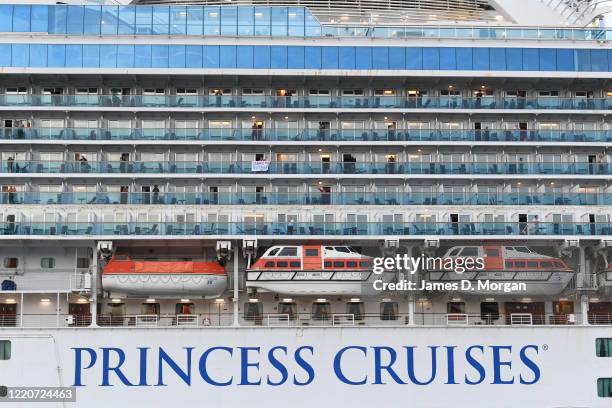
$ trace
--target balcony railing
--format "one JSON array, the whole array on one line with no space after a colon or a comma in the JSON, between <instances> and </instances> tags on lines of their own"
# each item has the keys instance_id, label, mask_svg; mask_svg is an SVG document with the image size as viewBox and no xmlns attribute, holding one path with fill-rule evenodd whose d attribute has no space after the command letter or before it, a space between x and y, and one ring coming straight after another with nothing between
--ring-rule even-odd
<instances>
[{"instance_id":1,"label":"balcony railing","mask_svg":"<svg viewBox=\"0 0 612 408\"><path fill-rule=\"evenodd\" d=\"M42 222L21 221L0 223L0 236L113 236L119 237L142 236L191 237L241 235L280 236L329 236L333 237L358 236L422 236L427 235L450 236L477 236L481 235L524 236L566 236L570 235L587 236L612 235L612 223L566 223L544 222L402 222L389 223L379 222L366 222L362 223L344 222L316 223L311 222L289 223L277 223L263 222L259 223L237 222L218 223L214 222L195 222L189 223L165 222Z\"/></svg>"},{"instance_id":2,"label":"balcony railing","mask_svg":"<svg viewBox=\"0 0 612 408\"><path fill-rule=\"evenodd\" d=\"M385 109L422 110L434 109L503 110L612 110L612 98L514 97L444 97L366 96L362 97L350 96L271 96L245 95L239 96L181 95L74 95L70 94L60 95L4 94L0 96L0 106L21 107L95 107L106 108L121 107L132 108L136 107L169 108L224 108L235 109L239 108L286 109L368 109L385 111Z\"/></svg>"},{"instance_id":3,"label":"balcony railing","mask_svg":"<svg viewBox=\"0 0 612 408\"><path fill-rule=\"evenodd\" d=\"M395 141L417 142L423 141L458 142L556 142L607 143L612 141L612 130L518 130L496 129L470 130L411 129L384 130L356 129L272 129L228 128L178 129L108 128L0 128L0 140L73 140L122 141L126 140L141 141L292 141L380 142Z\"/></svg>"},{"instance_id":4,"label":"balcony railing","mask_svg":"<svg viewBox=\"0 0 612 408\"><path fill-rule=\"evenodd\" d=\"M411 324L418 326L489 327L558 326L576 325L581 324L581 315L560 313L556 314L510 314L488 313L478 314L414 313L412 323L408 314L391 313L385 314L350 314L324 313L315 314L305 313L287 313L283 314L239 315L239 325L245 327L336 327L340 328L368 326L373 327L407 327ZM233 317L232 313L160 315L99 315L97 321L98 327L129 328L210 328L233 325ZM92 322L91 315L41 314L0 315L0 327L48 328L53 327L88 327ZM588 313L588 324L612 326L612 314L596 314Z\"/></svg>"},{"instance_id":5,"label":"balcony railing","mask_svg":"<svg viewBox=\"0 0 612 408\"><path fill-rule=\"evenodd\" d=\"M133 192L0 192L0 204L55 205L59 204L66 205L72 204L81 205L113 205L120 204L143 205L375 205L379 206L416 205L483 205L514 206L545 205L549 206L588 205L612 206L612 193L522 193L504 193L453 192L445 193L371 192L349 192L331 193L309 192L280 193L276 192L221 192L217 193L177 192L144 193Z\"/></svg>"},{"instance_id":6,"label":"balcony railing","mask_svg":"<svg viewBox=\"0 0 612 408\"><path fill-rule=\"evenodd\" d=\"M573 162L569 163L512 161L486 162L452 162L436 163L427 161L409 162L365 162L280 161L266 162L242 161L113 161L16 160L5 160L0 163L0 173L57 174L214 174L305 175L356 175L360 174L379 175L591 175L612 175L612 164L601 162Z\"/></svg>"}]
</instances>

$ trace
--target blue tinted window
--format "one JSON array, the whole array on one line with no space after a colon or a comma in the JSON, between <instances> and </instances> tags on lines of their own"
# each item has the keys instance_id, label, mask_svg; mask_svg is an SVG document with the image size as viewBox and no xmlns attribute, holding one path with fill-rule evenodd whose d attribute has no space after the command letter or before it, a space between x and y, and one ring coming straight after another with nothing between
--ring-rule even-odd
<instances>
[{"instance_id":1,"label":"blue tinted window","mask_svg":"<svg viewBox=\"0 0 612 408\"><path fill-rule=\"evenodd\" d=\"M238 46L237 55L237 62L236 64L237 68L253 68L253 63L254 53L253 46Z\"/></svg>"},{"instance_id":2,"label":"blue tinted window","mask_svg":"<svg viewBox=\"0 0 612 408\"><path fill-rule=\"evenodd\" d=\"M67 14L67 6L55 6L53 7L49 7L48 12L48 17L49 33L54 34L66 34Z\"/></svg>"},{"instance_id":3,"label":"blue tinted window","mask_svg":"<svg viewBox=\"0 0 612 408\"><path fill-rule=\"evenodd\" d=\"M187 19L186 17L187 22L186 31L188 35L203 35L203 30L204 12L202 7L196 6L186 6Z\"/></svg>"},{"instance_id":4,"label":"blue tinted window","mask_svg":"<svg viewBox=\"0 0 612 408\"><path fill-rule=\"evenodd\" d=\"M355 69L355 47L339 47L339 69Z\"/></svg>"},{"instance_id":5,"label":"blue tinted window","mask_svg":"<svg viewBox=\"0 0 612 408\"><path fill-rule=\"evenodd\" d=\"M556 51L557 59L557 70L564 71L575 71L574 58L574 51L567 49L559 49Z\"/></svg>"},{"instance_id":6,"label":"blue tinted window","mask_svg":"<svg viewBox=\"0 0 612 408\"><path fill-rule=\"evenodd\" d=\"M490 70L489 60L490 62L490 53L488 48L473 48L473 70Z\"/></svg>"},{"instance_id":7,"label":"blue tinted window","mask_svg":"<svg viewBox=\"0 0 612 408\"><path fill-rule=\"evenodd\" d=\"M580 49L575 52L577 53L578 71L590 71L591 69L591 55L590 50L584 50Z\"/></svg>"},{"instance_id":8,"label":"blue tinted window","mask_svg":"<svg viewBox=\"0 0 612 408\"><path fill-rule=\"evenodd\" d=\"M545 71L555 71L557 68L557 63L556 59L557 55L556 50L552 49L539 49L540 61L540 70Z\"/></svg>"},{"instance_id":9,"label":"blue tinted window","mask_svg":"<svg viewBox=\"0 0 612 408\"><path fill-rule=\"evenodd\" d=\"M152 50L152 62L151 66L154 68L166 68L169 66L168 55L168 45L152 45L151 52Z\"/></svg>"},{"instance_id":10,"label":"blue tinted window","mask_svg":"<svg viewBox=\"0 0 612 408\"><path fill-rule=\"evenodd\" d=\"M439 68L442 70L453 70L457 69L456 62L456 55L455 48L440 48L440 55Z\"/></svg>"},{"instance_id":11,"label":"blue tinted window","mask_svg":"<svg viewBox=\"0 0 612 408\"><path fill-rule=\"evenodd\" d=\"M119 6L118 34L123 35L130 35L135 33L135 14L136 14L134 6Z\"/></svg>"},{"instance_id":12,"label":"blue tinted window","mask_svg":"<svg viewBox=\"0 0 612 408\"><path fill-rule=\"evenodd\" d=\"M609 72L612 72L612 50L608 50L608 68Z\"/></svg>"},{"instance_id":13,"label":"blue tinted window","mask_svg":"<svg viewBox=\"0 0 612 408\"><path fill-rule=\"evenodd\" d=\"M170 8L170 30L171 34L186 35L187 33L186 25L187 23L187 14L186 7L182 6L174 6Z\"/></svg>"},{"instance_id":14,"label":"blue tinted window","mask_svg":"<svg viewBox=\"0 0 612 408\"><path fill-rule=\"evenodd\" d=\"M12 32L12 23L13 5L0 5L0 32Z\"/></svg>"},{"instance_id":15,"label":"blue tinted window","mask_svg":"<svg viewBox=\"0 0 612 408\"><path fill-rule=\"evenodd\" d=\"M169 68L184 68L186 65L185 45L169 45Z\"/></svg>"},{"instance_id":16,"label":"blue tinted window","mask_svg":"<svg viewBox=\"0 0 612 408\"><path fill-rule=\"evenodd\" d=\"M69 7L67 14L67 26L66 30L68 34L82 34L84 31L84 13L85 9L82 7Z\"/></svg>"},{"instance_id":17,"label":"blue tinted window","mask_svg":"<svg viewBox=\"0 0 612 408\"><path fill-rule=\"evenodd\" d=\"M117 45L111 44L113 45L108 45L100 45L100 67L104 67L113 68L117 66Z\"/></svg>"},{"instance_id":18,"label":"blue tinted window","mask_svg":"<svg viewBox=\"0 0 612 408\"><path fill-rule=\"evenodd\" d=\"M26 32L30 31L30 5L15 5L13 11L13 32Z\"/></svg>"},{"instance_id":19,"label":"blue tinted window","mask_svg":"<svg viewBox=\"0 0 612 408\"><path fill-rule=\"evenodd\" d=\"M400 47L388 47L389 61L389 69L400 70L405 68L405 49Z\"/></svg>"},{"instance_id":20,"label":"blue tinted window","mask_svg":"<svg viewBox=\"0 0 612 408\"><path fill-rule=\"evenodd\" d=\"M389 69L389 49L386 47L371 47L372 53L372 69L380 69L385 70Z\"/></svg>"},{"instance_id":21,"label":"blue tinted window","mask_svg":"<svg viewBox=\"0 0 612 408\"><path fill-rule=\"evenodd\" d=\"M204 46L203 61L203 68L219 68L219 46L208 45Z\"/></svg>"},{"instance_id":22,"label":"blue tinted window","mask_svg":"<svg viewBox=\"0 0 612 408\"><path fill-rule=\"evenodd\" d=\"M27 67L29 64L29 46L26 44L12 44L12 58L11 62L12 62L11 66L16 67Z\"/></svg>"},{"instance_id":23,"label":"blue tinted window","mask_svg":"<svg viewBox=\"0 0 612 408\"><path fill-rule=\"evenodd\" d=\"M355 69L364 69L368 70L372 68L372 52L370 47L355 47Z\"/></svg>"},{"instance_id":24,"label":"blue tinted window","mask_svg":"<svg viewBox=\"0 0 612 408\"><path fill-rule=\"evenodd\" d=\"M272 34L272 36L286 36L288 32L287 28L288 18L288 13L286 7L275 7L271 9Z\"/></svg>"},{"instance_id":25,"label":"blue tinted window","mask_svg":"<svg viewBox=\"0 0 612 408\"><path fill-rule=\"evenodd\" d=\"M83 60L82 45L78 44L74 45L70 44L66 46L66 67L83 67Z\"/></svg>"},{"instance_id":26,"label":"blue tinted window","mask_svg":"<svg viewBox=\"0 0 612 408\"><path fill-rule=\"evenodd\" d=\"M116 6L102 6L101 29L101 33L109 35L116 35L118 30L119 8Z\"/></svg>"},{"instance_id":27,"label":"blue tinted window","mask_svg":"<svg viewBox=\"0 0 612 408\"><path fill-rule=\"evenodd\" d=\"M44 5L43 6L37 5L32 5L31 14L31 32L48 32L48 6ZM2 18L1 16L2 12L0 9L0 22Z\"/></svg>"},{"instance_id":28,"label":"blue tinted window","mask_svg":"<svg viewBox=\"0 0 612 408\"><path fill-rule=\"evenodd\" d=\"M139 34L146 35L153 34L153 7L149 6L140 6L136 8L135 27L135 32Z\"/></svg>"},{"instance_id":29,"label":"blue tinted window","mask_svg":"<svg viewBox=\"0 0 612 408\"><path fill-rule=\"evenodd\" d=\"M506 68L501 68L502 70L505 69L513 71L519 71L523 70L523 63L522 58L523 56L522 49L510 48L506 50Z\"/></svg>"},{"instance_id":30,"label":"blue tinted window","mask_svg":"<svg viewBox=\"0 0 612 408\"><path fill-rule=\"evenodd\" d=\"M288 36L304 36L305 30L305 13L303 7L288 7Z\"/></svg>"},{"instance_id":31,"label":"blue tinted window","mask_svg":"<svg viewBox=\"0 0 612 408\"><path fill-rule=\"evenodd\" d=\"M201 68L203 63L203 47L198 45L188 45L185 47L186 57L186 68Z\"/></svg>"},{"instance_id":32,"label":"blue tinted window","mask_svg":"<svg viewBox=\"0 0 612 408\"><path fill-rule=\"evenodd\" d=\"M271 17L270 8L264 7L255 7L254 15L255 25L255 35L260 36L267 36L271 35L271 30L270 21Z\"/></svg>"},{"instance_id":33,"label":"blue tinted window","mask_svg":"<svg viewBox=\"0 0 612 408\"><path fill-rule=\"evenodd\" d=\"M506 56L506 50L501 48L489 48L490 58L490 69L493 70L502 71L507 69Z\"/></svg>"},{"instance_id":34,"label":"blue tinted window","mask_svg":"<svg viewBox=\"0 0 612 408\"><path fill-rule=\"evenodd\" d=\"M322 53L322 69L338 69L338 47L321 47Z\"/></svg>"},{"instance_id":35,"label":"blue tinted window","mask_svg":"<svg viewBox=\"0 0 612 408\"><path fill-rule=\"evenodd\" d=\"M236 68L236 46L220 46L220 68Z\"/></svg>"},{"instance_id":36,"label":"blue tinted window","mask_svg":"<svg viewBox=\"0 0 612 408\"><path fill-rule=\"evenodd\" d=\"M11 66L11 45L9 44L0 44L0 62L1 66L6 67Z\"/></svg>"},{"instance_id":37,"label":"blue tinted window","mask_svg":"<svg viewBox=\"0 0 612 408\"><path fill-rule=\"evenodd\" d=\"M237 31L237 7L221 7L221 35L236 35Z\"/></svg>"},{"instance_id":38,"label":"blue tinted window","mask_svg":"<svg viewBox=\"0 0 612 408\"><path fill-rule=\"evenodd\" d=\"M438 48L423 48L423 68L425 69L438 70L440 67L440 57Z\"/></svg>"},{"instance_id":39,"label":"blue tinted window","mask_svg":"<svg viewBox=\"0 0 612 408\"><path fill-rule=\"evenodd\" d=\"M134 67L135 59L134 49L135 45L118 45L117 52L117 68L130 68Z\"/></svg>"},{"instance_id":40,"label":"blue tinted window","mask_svg":"<svg viewBox=\"0 0 612 408\"><path fill-rule=\"evenodd\" d=\"M523 69L527 71L539 71L539 50L532 48L523 49Z\"/></svg>"},{"instance_id":41,"label":"blue tinted window","mask_svg":"<svg viewBox=\"0 0 612 408\"><path fill-rule=\"evenodd\" d=\"M304 47L298 46L288 46L287 50L288 62L288 69L304 69Z\"/></svg>"},{"instance_id":42,"label":"blue tinted window","mask_svg":"<svg viewBox=\"0 0 612 408\"><path fill-rule=\"evenodd\" d=\"M607 71L608 67L607 54L607 50L591 50L591 71L596 71L598 72Z\"/></svg>"},{"instance_id":43,"label":"blue tinted window","mask_svg":"<svg viewBox=\"0 0 612 408\"><path fill-rule=\"evenodd\" d=\"M423 48L406 48L406 69L411 70L419 70L423 69Z\"/></svg>"},{"instance_id":44,"label":"blue tinted window","mask_svg":"<svg viewBox=\"0 0 612 408\"><path fill-rule=\"evenodd\" d=\"M204 35L220 35L220 11L219 7L205 7L204 12Z\"/></svg>"},{"instance_id":45,"label":"blue tinted window","mask_svg":"<svg viewBox=\"0 0 612 408\"><path fill-rule=\"evenodd\" d=\"M287 69L287 47L283 46L271 46L271 62L270 64L271 68L282 69Z\"/></svg>"},{"instance_id":46,"label":"blue tinted window","mask_svg":"<svg viewBox=\"0 0 612 408\"><path fill-rule=\"evenodd\" d=\"M254 7L238 7L238 34L241 35L249 35L249 36L254 34Z\"/></svg>"},{"instance_id":47,"label":"blue tinted window","mask_svg":"<svg viewBox=\"0 0 612 408\"><path fill-rule=\"evenodd\" d=\"M152 31L156 34L169 34L170 31L169 24L170 26L169 9L167 6L153 6L152 11L153 18Z\"/></svg>"},{"instance_id":48,"label":"blue tinted window","mask_svg":"<svg viewBox=\"0 0 612 408\"><path fill-rule=\"evenodd\" d=\"M307 46L309 47L305 47L305 69L321 69L322 64L321 53L321 47L313 47Z\"/></svg>"},{"instance_id":49,"label":"blue tinted window","mask_svg":"<svg viewBox=\"0 0 612 408\"><path fill-rule=\"evenodd\" d=\"M30 66L35 67L47 67L47 44L30 44Z\"/></svg>"},{"instance_id":50,"label":"blue tinted window","mask_svg":"<svg viewBox=\"0 0 612 408\"><path fill-rule=\"evenodd\" d=\"M135 45L135 61L134 63L135 67L150 68L152 65L152 54L151 45Z\"/></svg>"},{"instance_id":51,"label":"blue tinted window","mask_svg":"<svg viewBox=\"0 0 612 408\"><path fill-rule=\"evenodd\" d=\"M84 15L83 20L84 30L84 34L93 35L99 35L101 31L101 6L84 6Z\"/></svg>"},{"instance_id":52,"label":"blue tinted window","mask_svg":"<svg viewBox=\"0 0 612 408\"><path fill-rule=\"evenodd\" d=\"M254 46L254 68L263 68L267 69L270 68L270 47L264 46Z\"/></svg>"},{"instance_id":53,"label":"blue tinted window","mask_svg":"<svg viewBox=\"0 0 612 408\"><path fill-rule=\"evenodd\" d=\"M456 65L458 70L473 70L473 52L472 48L456 48ZM488 57L487 60L488 62Z\"/></svg>"},{"instance_id":54,"label":"blue tinted window","mask_svg":"<svg viewBox=\"0 0 612 408\"><path fill-rule=\"evenodd\" d=\"M48 67L64 67L66 63L65 58L65 46L66 45L62 44L57 45L53 44L48 46Z\"/></svg>"},{"instance_id":55,"label":"blue tinted window","mask_svg":"<svg viewBox=\"0 0 612 408\"><path fill-rule=\"evenodd\" d=\"M99 45L83 45L83 67L99 67L99 60L100 56L99 49Z\"/></svg>"}]
</instances>

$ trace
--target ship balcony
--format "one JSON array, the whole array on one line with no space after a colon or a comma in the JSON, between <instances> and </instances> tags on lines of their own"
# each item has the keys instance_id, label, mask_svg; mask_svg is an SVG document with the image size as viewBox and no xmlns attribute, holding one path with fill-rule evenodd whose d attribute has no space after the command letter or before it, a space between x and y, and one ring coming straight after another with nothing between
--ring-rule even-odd
<instances>
[{"instance_id":1,"label":"ship balcony","mask_svg":"<svg viewBox=\"0 0 612 408\"><path fill-rule=\"evenodd\" d=\"M36 222L22 221L0 223L0 236L9 239L19 237L64 236L68 237L93 236L112 236L117 238L166 237L201 239L205 236L248 236L257 235L265 237L301 239L327 237L354 238L392 236L411 238L434 236L462 239L482 236L504 238L515 236L523 239L553 237L566 238L570 236L599 237L612 235L612 223L602 222L595 223L547 222L398 222L391 223L369 222L330 222L326 223L308 222L293 223L247 222L59 222Z\"/></svg>"},{"instance_id":2,"label":"ship balcony","mask_svg":"<svg viewBox=\"0 0 612 408\"><path fill-rule=\"evenodd\" d=\"M424 162L375 162L337 161L333 162L313 161L192 161L73 161L5 160L0 163L0 173L27 174L124 174L147 176L154 174L217 175L221 176L252 175L264 177L271 175L311 176L370 175L391 176L420 175L450 175L473 176L508 175L512 176L531 175L605 176L612 175L612 164L606 163L579 162L567 163L514 161L484 162L450 162L444 163Z\"/></svg>"},{"instance_id":3,"label":"ship balcony","mask_svg":"<svg viewBox=\"0 0 612 408\"><path fill-rule=\"evenodd\" d=\"M581 143L607 143L612 141L612 130L527 130L493 129L472 130L468 129L454 130L432 129L397 129L393 130L379 129L375 130L365 129L273 129L227 128L176 129L112 128L5 128L0 131L0 140L57 141L101 141L109 144L115 141L217 141L314 142L318 141L335 142L496 142Z\"/></svg>"},{"instance_id":4,"label":"ship balcony","mask_svg":"<svg viewBox=\"0 0 612 408\"><path fill-rule=\"evenodd\" d=\"M508 193L450 192L444 193L392 192L341 192L337 193L303 192L282 193L278 192L167 192L151 193L129 192L0 192L0 204L23 205L115 205L119 204L136 205L368 205L385 206L396 206L400 205L415 206L449 205L516 206L544 205L549 206L612 206L612 193L575 193L555 192L533 193L518 192Z\"/></svg>"},{"instance_id":5,"label":"ship balcony","mask_svg":"<svg viewBox=\"0 0 612 408\"><path fill-rule=\"evenodd\" d=\"M394 96L301 96L197 95L134 95L128 96L106 95L81 95L63 94L59 95L3 94L0 98L0 107L21 108L51 107L72 108L101 108L105 110L114 110L118 108L127 108L130 112L137 108L144 109L148 108L203 109L237 111L241 109L251 112L258 109L268 112L272 109L277 110L339 110L370 111L397 109L404 111L452 110L463 111L526 111L530 110L559 111L603 111L612 109L612 98L585 98L539 97L439 97L422 96L416 97Z\"/></svg>"}]
</instances>

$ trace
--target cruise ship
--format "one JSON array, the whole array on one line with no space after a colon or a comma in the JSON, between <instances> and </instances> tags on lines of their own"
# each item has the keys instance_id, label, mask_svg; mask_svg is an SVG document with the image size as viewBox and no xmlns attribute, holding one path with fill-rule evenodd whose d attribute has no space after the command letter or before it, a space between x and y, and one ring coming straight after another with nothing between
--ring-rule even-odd
<instances>
[{"instance_id":1,"label":"cruise ship","mask_svg":"<svg viewBox=\"0 0 612 408\"><path fill-rule=\"evenodd\" d=\"M101 0L82 1L7 0L0 3L0 401L8 406L103 407L223 406L228 407L396 406L400 403L417 407L611 407L612 400L612 30L606 30L605 15L612 7L604 0Z\"/></svg>"}]
</instances>

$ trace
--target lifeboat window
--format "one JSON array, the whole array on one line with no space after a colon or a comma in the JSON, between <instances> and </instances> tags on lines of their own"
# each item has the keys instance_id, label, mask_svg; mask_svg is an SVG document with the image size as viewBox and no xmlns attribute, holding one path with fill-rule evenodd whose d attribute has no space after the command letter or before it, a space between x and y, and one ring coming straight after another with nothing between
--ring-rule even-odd
<instances>
[{"instance_id":1,"label":"lifeboat window","mask_svg":"<svg viewBox=\"0 0 612 408\"><path fill-rule=\"evenodd\" d=\"M599 357L612 357L612 338L597 338L596 341L596 356ZM0 351L1 353L1 349L0 347Z\"/></svg>"},{"instance_id":2,"label":"lifeboat window","mask_svg":"<svg viewBox=\"0 0 612 408\"><path fill-rule=\"evenodd\" d=\"M486 255L488 256L495 257L499 257L499 250L497 249L487 249L486 251Z\"/></svg>"},{"instance_id":3,"label":"lifeboat window","mask_svg":"<svg viewBox=\"0 0 612 408\"><path fill-rule=\"evenodd\" d=\"M332 262L330 261L325 261L324 264L325 267L330 267L332 266Z\"/></svg>"},{"instance_id":4,"label":"lifeboat window","mask_svg":"<svg viewBox=\"0 0 612 408\"><path fill-rule=\"evenodd\" d=\"M363 267L369 267L371 266L371 262L369 261L360 261L360 266Z\"/></svg>"},{"instance_id":5,"label":"lifeboat window","mask_svg":"<svg viewBox=\"0 0 612 408\"><path fill-rule=\"evenodd\" d=\"M300 268L301 266L301 262L299 261L291 261L289 265L291 266L289 267L295 267Z\"/></svg>"},{"instance_id":6,"label":"lifeboat window","mask_svg":"<svg viewBox=\"0 0 612 408\"><path fill-rule=\"evenodd\" d=\"M349 267L353 268L358 266L358 262L354 261L347 261L346 266Z\"/></svg>"},{"instance_id":7,"label":"lifeboat window","mask_svg":"<svg viewBox=\"0 0 612 408\"><path fill-rule=\"evenodd\" d=\"M532 268L537 268L538 266L538 262L534 261L528 261L527 263L527 267Z\"/></svg>"},{"instance_id":8,"label":"lifeboat window","mask_svg":"<svg viewBox=\"0 0 612 408\"><path fill-rule=\"evenodd\" d=\"M598 397L608 398L612 398L612 378L598 378L597 383Z\"/></svg>"},{"instance_id":9,"label":"lifeboat window","mask_svg":"<svg viewBox=\"0 0 612 408\"><path fill-rule=\"evenodd\" d=\"M318 249L314 249L310 248L312 249L306 249L305 252L305 256L317 256L319 255L319 251Z\"/></svg>"},{"instance_id":10,"label":"lifeboat window","mask_svg":"<svg viewBox=\"0 0 612 408\"><path fill-rule=\"evenodd\" d=\"M7 340L0 340L0 360L9 360L11 357L11 341Z\"/></svg>"},{"instance_id":11,"label":"lifeboat window","mask_svg":"<svg viewBox=\"0 0 612 408\"><path fill-rule=\"evenodd\" d=\"M334 267L344 267L345 265L346 264L342 261L334 261L333 264Z\"/></svg>"},{"instance_id":12,"label":"lifeboat window","mask_svg":"<svg viewBox=\"0 0 612 408\"><path fill-rule=\"evenodd\" d=\"M481 315L481 319L487 324L492 324L493 321L499 319L499 304L496 302L481 302L480 307Z\"/></svg>"},{"instance_id":13,"label":"lifeboat window","mask_svg":"<svg viewBox=\"0 0 612 408\"><path fill-rule=\"evenodd\" d=\"M337 252L346 253L351 253L350 249L347 247L336 247L334 248Z\"/></svg>"},{"instance_id":14,"label":"lifeboat window","mask_svg":"<svg viewBox=\"0 0 612 408\"><path fill-rule=\"evenodd\" d=\"M54 268L55 266L55 258L49 257L43 257L45 258L41 258L41 263L40 261L41 268L50 269Z\"/></svg>"},{"instance_id":15,"label":"lifeboat window","mask_svg":"<svg viewBox=\"0 0 612 408\"><path fill-rule=\"evenodd\" d=\"M331 304L328 302L314 302L312 306L312 320L329 320L331 315Z\"/></svg>"},{"instance_id":16,"label":"lifeboat window","mask_svg":"<svg viewBox=\"0 0 612 408\"><path fill-rule=\"evenodd\" d=\"M288 262L286 261L279 261L276 263L276 267L283 268L289 267L288 266Z\"/></svg>"},{"instance_id":17,"label":"lifeboat window","mask_svg":"<svg viewBox=\"0 0 612 408\"><path fill-rule=\"evenodd\" d=\"M549 268L553 266L552 262L548 261L544 261L540 263L540 266L543 268Z\"/></svg>"},{"instance_id":18,"label":"lifeboat window","mask_svg":"<svg viewBox=\"0 0 612 408\"><path fill-rule=\"evenodd\" d=\"M526 247L514 247L514 250L518 252L527 253L531 253L531 251Z\"/></svg>"},{"instance_id":19,"label":"lifeboat window","mask_svg":"<svg viewBox=\"0 0 612 408\"><path fill-rule=\"evenodd\" d=\"M354 320L364 320L365 310L365 306L364 302L348 302L346 305L346 313L353 316Z\"/></svg>"},{"instance_id":20,"label":"lifeboat window","mask_svg":"<svg viewBox=\"0 0 612 408\"><path fill-rule=\"evenodd\" d=\"M151 303L147 302L141 304L141 314L144 315L159 315L160 313L160 304L158 303Z\"/></svg>"},{"instance_id":21,"label":"lifeboat window","mask_svg":"<svg viewBox=\"0 0 612 408\"><path fill-rule=\"evenodd\" d=\"M514 263L511 261L506 261L505 263L505 267L508 268L512 268L514 267Z\"/></svg>"},{"instance_id":22,"label":"lifeboat window","mask_svg":"<svg viewBox=\"0 0 612 408\"><path fill-rule=\"evenodd\" d=\"M478 256L478 248L476 247L464 247L461 253L461 256Z\"/></svg>"},{"instance_id":23,"label":"lifeboat window","mask_svg":"<svg viewBox=\"0 0 612 408\"><path fill-rule=\"evenodd\" d=\"M458 255L462 248L455 248L457 249L453 249L449 254L449 256L454 256Z\"/></svg>"},{"instance_id":24,"label":"lifeboat window","mask_svg":"<svg viewBox=\"0 0 612 408\"><path fill-rule=\"evenodd\" d=\"M398 320L398 312L399 308L397 302L380 302L380 319L384 321L394 320Z\"/></svg>"},{"instance_id":25,"label":"lifeboat window","mask_svg":"<svg viewBox=\"0 0 612 408\"><path fill-rule=\"evenodd\" d=\"M525 261L515 261L515 267L520 268L526 267L525 266Z\"/></svg>"},{"instance_id":26,"label":"lifeboat window","mask_svg":"<svg viewBox=\"0 0 612 408\"><path fill-rule=\"evenodd\" d=\"M275 263L272 261L268 261L266 262L265 262L264 266L267 267L274 267Z\"/></svg>"},{"instance_id":27,"label":"lifeboat window","mask_svg":"<svg viewBox=\"0 0 612 408\"><path fill-rule=\"evenodd\" d=\"M279 256L297 256L297 247L285 247L280 251Z\"/></svg>"},{"instance_id":28,"label":"lifeboat window","mask_svg":"<svg viewBox=\"0 0 612 408\"><path fill-rule=\"evenodd\" d=\"M280 250L280 248L275 248L271 249L268 253L267 256L273 256L277 254Z\"/></svg>"},{"instance_id":29,"label":"lifeboat window","mask_svg":"<svg viewBox=\"0 0 612 408\"><path fill-rule=\"evenodd\" d=\"M244 305L244 319L247 321L253 321L257 324L261 324L263 316L263 304L259 302L246 302Z\"/></svg>"},{"instance_id":30,"label":"lifeboat window","mask_svg":"<svg viewBox=\"0 0 612 408\"><path fill-rule=\"evenodd\" d=\"M5 259L4 257L3 264L4 268L8 268L12 269L17 268L19 263L18 258L12 257L6 257Z\"/></svg>"},{"instance_id":31,"label":"lifeboat window","mask_svg":"<svg viewBox=\"0 0 612 408\"><path fill-rule=\"evenodd\" d=\"M280 302L278 305L278 314L281 315L288 315L289 319L289 320L293 320L296 318L297 314L297 304L294 302Z\"/></svg>"}]
</instances>

